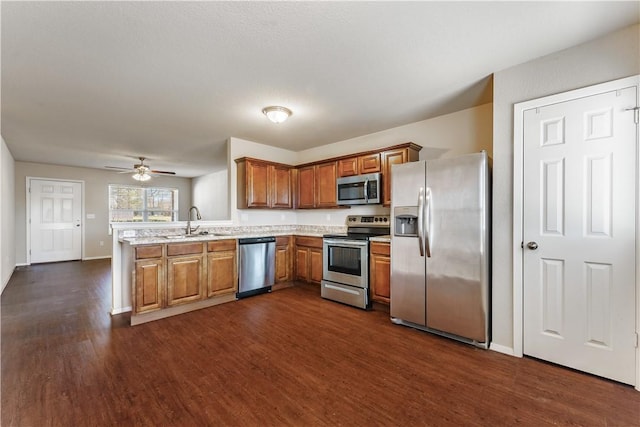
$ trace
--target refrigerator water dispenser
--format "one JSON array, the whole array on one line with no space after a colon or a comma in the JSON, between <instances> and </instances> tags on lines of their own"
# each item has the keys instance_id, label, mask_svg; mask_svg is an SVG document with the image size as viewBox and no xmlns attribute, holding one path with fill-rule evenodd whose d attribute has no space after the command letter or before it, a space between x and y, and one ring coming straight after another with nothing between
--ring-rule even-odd
<instances>
[{"instance_id":1,"label":"refrigerator water dispenser","mask_svg":"<svg viewBox=\"0 0 640 427\"><path fill-rule=\"evenodd\" d=\"M394 210L394 235L408 237L416 237L418 233L418 210L417 206L405 206L403 207L396 207Z\"/></svg>"}]
</instances>

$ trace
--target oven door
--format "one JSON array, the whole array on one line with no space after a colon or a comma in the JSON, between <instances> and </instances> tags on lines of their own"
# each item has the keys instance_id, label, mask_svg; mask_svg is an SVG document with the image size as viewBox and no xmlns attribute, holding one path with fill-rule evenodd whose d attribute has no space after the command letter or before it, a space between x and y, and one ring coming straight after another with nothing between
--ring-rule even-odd
<instances>
[{"instance_id":1,"label":"oven door","mask_svg":"<svg viewBox=\"0 0 640 427\"><path fill-rule=\"evenodd\" d=\"M329 238L323 238L323 279L330 281L349 285L362 288L368 288L368 249L369 245L367 240L348 240Z\"/></svg>"}]
</instances>

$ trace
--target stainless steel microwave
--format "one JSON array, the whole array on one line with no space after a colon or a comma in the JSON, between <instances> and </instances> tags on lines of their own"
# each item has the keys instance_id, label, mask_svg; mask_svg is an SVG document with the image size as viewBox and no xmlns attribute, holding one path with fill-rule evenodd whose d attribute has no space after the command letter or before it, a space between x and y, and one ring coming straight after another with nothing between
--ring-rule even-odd
<instances>
[{"instance_id":1,"label":"stainless steel microwave","mask_svg":"<svg viewBox=\"0 0 640 427\"><path fill-rule=\"evenodd\" d=\"M382 197L381 173L373 173L371 174L360 175L345 177L341 177L337 179L337 205L344 205L380 204L383 202Z\"/></svg>"}]
</instances>

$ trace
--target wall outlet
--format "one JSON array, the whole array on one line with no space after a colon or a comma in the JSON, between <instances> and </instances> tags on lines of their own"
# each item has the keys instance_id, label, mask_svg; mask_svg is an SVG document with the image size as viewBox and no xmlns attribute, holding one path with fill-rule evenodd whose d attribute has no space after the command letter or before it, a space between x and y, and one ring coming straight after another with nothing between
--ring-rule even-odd
<instances>
[{"instance_id":1,"label":"wall outlet","mask_svg":"<svg viewBox=\"0 0 640 427\"><path fill-rule=\"evenodd\" d=\"M87 213L86 216L87 219L95 219L96 217L96 215L92 213Z\"/></svg>"},{"instance_id":2,"label":"wall outlet","mask_svg":"<svg viewBox=\"0 0 640 427\"><path fill-rule=\"evenodd\" d=\"M104 246L104 241L99 241L99 246Z\"/></svg>"},{"instance_id":3,"label":"wall outlet","mask_svg":"<svg viewBox=\"0 0 640 427\"><path fill-rule=\"evenodd\" d=\"M241 221L244 221L245 222L249 220L249 215L246 213L242 213L241 216Z\"/></svg>"},{"instance_id":4,"label":"wall outlet","mask_svg":"<svg viewBox=\"0 0 640 427\"><path fill-rule=\"evenodd\" d=\"M326 214L326 221L329 222L331 221L331 216L330 214Z\"/></svg>"}]
</instances>

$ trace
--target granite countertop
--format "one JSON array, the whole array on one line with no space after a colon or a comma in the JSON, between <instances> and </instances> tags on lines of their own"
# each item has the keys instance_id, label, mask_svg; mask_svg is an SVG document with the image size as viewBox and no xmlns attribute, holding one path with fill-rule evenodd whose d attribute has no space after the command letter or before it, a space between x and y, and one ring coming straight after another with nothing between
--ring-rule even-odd
<instances>
[{"instance_id":1,"label":"granite countertop","mask_svg":"<svg viewBox=\"0 0 640 427\"><path fill-rule=\"evenodd\" d=\"M122 242L126 242L133 246L137 245L156 244L170 243L189 242L210 241L230 239L248 238L255 237L282 236L297 236L322 237L324 233L307 231L265 231L263 232L239 232L219 233L215 232L206 234L196 234L189 236L177 234L151 236L127 237L119 239Z\"/></svg>"},{"instance_id":2,"label":"granite countertop","mask_svg":"<svg viewBox=\"0 0 640 427\"><path fill-rule=\"evenodd\" d=\"M381 242L390 243L391 241L391 235L385 235L381 236L378 236L372 237L371 236L369 240L373 242Z\"/></svg>"}]
</instances>

